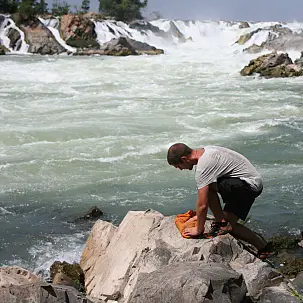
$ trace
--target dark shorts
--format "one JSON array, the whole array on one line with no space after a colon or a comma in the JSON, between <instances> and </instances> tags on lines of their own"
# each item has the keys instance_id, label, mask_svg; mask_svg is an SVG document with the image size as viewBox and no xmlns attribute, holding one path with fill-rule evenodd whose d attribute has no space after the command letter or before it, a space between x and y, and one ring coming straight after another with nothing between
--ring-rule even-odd
<instances>
[{"instance_id":1,"label":"dark shorts","mask_svg":"<svg viewBox=\"0 0 303 303\"><path fill-rule=\"evenodd\" d=\"M262 189L257 192L252 189L248 183L238 178L222 177L217 180L218 191L222 198L225 205L223 210L227 212L231 212L241 219L245 220L255 199L262 193Z\"/></svg>"}]
</instances>

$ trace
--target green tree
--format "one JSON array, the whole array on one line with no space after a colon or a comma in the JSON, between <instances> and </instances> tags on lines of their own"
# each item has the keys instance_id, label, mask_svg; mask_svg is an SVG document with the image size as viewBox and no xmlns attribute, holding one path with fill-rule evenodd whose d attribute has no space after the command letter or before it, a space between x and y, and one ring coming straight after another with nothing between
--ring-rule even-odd
<instances>
[{"instance_id":1,"label":"green tree","mask_svg":"<svg viewBox=\"0 0 303 303\"><path fill-rule=\"evenodd\" d=\"M15 13L17 11L18 7L18 2L15 0L0 0L0 13Z\"/></svg>"},{"instance_id":2,"label":"green tree","mask_svg":"<svg viewBox=\"0 0 303 303\"><path fill-rule=\"evenodd\" d=\"M42 14L47 13L48 9L47 11L47 6L48 4L44 1L46 0L40 0L40 2L41 3L37 4L37 9L38 13Z\"/></svg>"},{"instance_id":3,"label":"green tree","mask_svg":"<svg viewBox=\"0 0 303 303\"><path fill-rule=\"evenodd\" d=\"M38 13L38 5L39 5L36 0L23 0L20 4L18 10L18 12L27 16L32 16Z\"/></svg>"},{"instance_id":4,"label":"green tree","mask_svg":"<svg viewBox=\"0 0 303 303\"><path fill-rule=\"evenodd\" d=\"M87 13L90 7L90 0L82 0L82 3L81 8L82 12L86 13L86 11Z\"/></svg>"},{"instance_id":5,"label":"green tree","mask_svg":"<svg viewBox=\"0 0 303 303\"><path fill-rule=\"evenodd\" d=\"M52 6L52 14L59 16L67 14L69 14L70 10L70 6L66 1L62 1L54 0Z\"/></svg>"},{"instance_id":6,"label":"green tree","mask_svg":"<svg viewBox=\"0 0 303 303\"><path fill-rule=\"evenodd\" d=\"M106 15L113 17L117 20L124 21L131 21L137 19L142 19L141 10L141 9L146 7L147 5L148 0L142 0L144 1L136 0L99 0L100 2L100 6L99 4L100 11L104 13Z\"/></svg>"}]
</instances>

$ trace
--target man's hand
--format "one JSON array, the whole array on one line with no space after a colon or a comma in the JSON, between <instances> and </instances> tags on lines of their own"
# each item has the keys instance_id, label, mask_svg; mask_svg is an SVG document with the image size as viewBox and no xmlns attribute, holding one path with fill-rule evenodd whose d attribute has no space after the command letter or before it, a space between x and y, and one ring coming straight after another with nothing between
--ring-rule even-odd
<instances>
[{"instance_id":1,"label":"man's hand","mask_svg":"<svg viewBox=\"0 0 303 303\"><path fill-rule=\"evenodd\" d=\"M185 222L190 222L198 220L197 219L197 215L196 215L192 217L187 221Z\"/></svg>"},{"instance_id":2,"label":"man's hand","mask_svg":"<svg viewBox=\"0 0 303 303\"><path fill-rule=\"evenodd\" d=\"M204 231L203 229L200 233L197 228L198 227L190 227L192 228L187 228L184 230L184 234L187 236L192 237L199 236L199 235L204 233Z\"/></svg>"}]
</instances>

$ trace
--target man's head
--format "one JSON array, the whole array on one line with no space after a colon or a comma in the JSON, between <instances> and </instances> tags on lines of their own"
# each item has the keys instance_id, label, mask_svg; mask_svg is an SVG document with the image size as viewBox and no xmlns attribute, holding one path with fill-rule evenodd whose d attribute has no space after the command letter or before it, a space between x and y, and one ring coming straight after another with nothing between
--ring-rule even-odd
<instances>
[{"instance_id":1,"label":"man's head","mask_svg":"<svg viewBox=\"0 0 303 303\"><path fill-rule=\"evenodd\" d=\"M182 143L177 143L175 144L174 144L168 149L167 158L168 163L176 168L179 168L180 170L187 169L192 170L194 164L191 158L191 153L192 155L193 150L186 145Z\"/></svg>"}]
</instances>

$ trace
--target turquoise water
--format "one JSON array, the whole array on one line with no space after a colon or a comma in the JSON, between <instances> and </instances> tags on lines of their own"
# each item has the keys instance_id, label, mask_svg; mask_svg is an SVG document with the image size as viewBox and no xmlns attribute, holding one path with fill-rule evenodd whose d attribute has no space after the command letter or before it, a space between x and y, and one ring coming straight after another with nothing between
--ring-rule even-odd
<instances>
[{"instance_id":1,"label":"turquoise water","mask_svg":"<svg viewBox=\"0 0 303 303\"><path fill-rule=\"evenodd\" d=\"M303 188L303 136L303 97L302 78L265 80L254 77L246 78L240 76L239 71L252 57L215 45L208 49L185 45L168 48L165 55L154 57L130 57L124 58L48 56L10 56L0 57L0 113L1 117L0 144L0 265L18 264L38 272L47 269L54 260L78 261L89 230L90 224L68 223L94 205L104 210L104 218L118 224L129 210L142 210L152 208L170 216L196 207L196 192L193 172L177 170L166 164L166 150L172 143L183 142L195 148L205 145L219 145L234 149L248 157L261 173L264 179L264 190L253 206L249 223L252 228L268 236L283 233L298 234L302 228L303 218L302 198Z\"/></svg>"}]
</instances>

